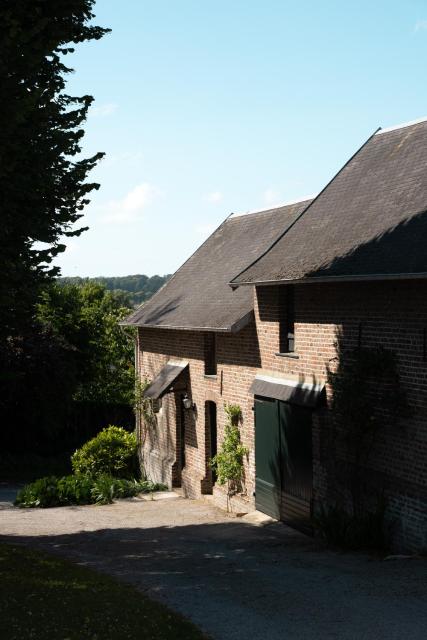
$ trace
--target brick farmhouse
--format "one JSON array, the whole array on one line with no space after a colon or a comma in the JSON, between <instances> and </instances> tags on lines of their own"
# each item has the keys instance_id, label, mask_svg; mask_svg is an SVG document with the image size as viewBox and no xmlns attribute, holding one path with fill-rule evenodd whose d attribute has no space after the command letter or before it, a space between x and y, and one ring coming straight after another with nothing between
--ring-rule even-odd
<instances>
[{"instance_id":1,"label":"brick farmhouse","mask_svg":"<svg viewBox=\"0 0 427 640\"><path fill-rule=\"evenodd\" d=\"M226 491L216 481L208 461L221 446L225 421L224 403L238 404L241 409L240 439L248 448L244 483L233 500L237 510L257 509L296 526L309 527L312 516L339 504L347 509L372 511L384 504L394 549L418 551L427 548L427 120L375 132L315 198L257 213L229 217L187 261L155 296L130 316L125 323L137 327L137 370L139 379L150 381L145 397L156 400L156 421L140 420L141 454L148 477L182 489L189 498L211 493L218 504L225 505Z\"/></svg>"}]
</instances>

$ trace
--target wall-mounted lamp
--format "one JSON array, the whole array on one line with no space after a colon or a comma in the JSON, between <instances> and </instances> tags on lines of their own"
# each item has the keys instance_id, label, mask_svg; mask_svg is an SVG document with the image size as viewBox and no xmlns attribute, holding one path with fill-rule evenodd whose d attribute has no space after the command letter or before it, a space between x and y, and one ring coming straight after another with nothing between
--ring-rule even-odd
<instances>
[{"instance_id":1,"label":"wall-mounted lamp","mask_svg":"<svg viewBox=\"0 0 427 640\"><path fill-rule=\"evenodd\" d=\"M183 405L186 410L191 410L191 408L194 412L196 408L196 405L192 402L191 397L190 399L186 393L183 398Z\"/></svg>"}]
</instances>

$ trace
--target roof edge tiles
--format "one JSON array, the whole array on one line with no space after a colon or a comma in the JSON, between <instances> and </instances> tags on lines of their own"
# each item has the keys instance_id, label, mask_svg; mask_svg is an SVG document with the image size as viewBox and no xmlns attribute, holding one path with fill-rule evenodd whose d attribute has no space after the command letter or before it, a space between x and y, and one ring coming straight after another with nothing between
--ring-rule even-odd
<instances>
[{"instance_id":1,"label":"roof edge tiles","mask_svg":"<svg viewBox=\"0 0 427 640\"><path fill-rule=\"evenodd\" d=\"M420 272L418 273L410 273L380 274L331 276L315 277L308 277L297 279L283 279L240 282L236 286L233 282L229 283L231 287L252 286L271 286L287 284L310 284L326 282L343 282L364 281L387 280L404 280L427 279L427 272Z\"/></svg>"},{"instance_id":2,"label":"roof edge tiles","mask_svg":"<svg viewBox=\"0 0 427 640\"><path fill-rule=\"evenodd\" d=\"M218 327L202 326L198 327L192 326L187 326L144 324L143 327L149 329L160 329L188 331L205 332L232 333L236 333L246 326L250 322L254 314L253 308L241 318L230 326L224 327ZM121 326L134 326L132 322L127 322L126 319L117 323Z\"/></svg>"},{"instance_id":3,"label":"roof edge tiles","mask_svg":"<svg viewBox=\"0 0 427 640\"><path fill-rule=\"evenodd\" d=\"M318 194L314 194L306 196L280 203L271 208L265 209L265 208L247 211L245 212L238 212L230 214L227 220L233 220L240 217L272 212L272 211L286 207L300 204L314 200Z\"/></svg>"},{"instance_id":4,"label":"roof edge tiles","mask_svg":"<svg viewBox=\"0 0 427 640\"><path fill-rule=\"evenodd\" d=\"M405 128L422 123L426 121L427 121L427 116L421 118L410 121L396 125L391 126L386 128L381 128L377 131L375 135L382 135L382 134L401 129Z\"/></svg>"},{"instance_id":5,"label":"roof edge tiles","mask_svg":"<svg viewBox=\"0 0 427 640\"><path fill-rule=\"evenodd\" d=\"M137 326L142 328L225 333L235 333L247 326L253 318L253 295L247 288L233 291L228 284L231 277L267 248L276 237L295 220L301 211L311 201L301 201L293 204L235 217L229 216L200 246L155 295L120 323L124 326Z\"/></svg>"},{"instance_id":6,"label":"roof edge tiles","mask_svg":"<svg viewBox=\"0 0 427 640\"><path fill-rule=\"evenodd\" d=\"M309 201L307 206L303 209L293 222L283 232L260 256L233 278L229 283L232 288L236 288L241 284L239 279L241 275L248 271L256 264L262 260L281 240L299 221L312 206L313 204L317 202L339 174L343 171L358 154L372 139L381 128L377 128L369 137L349 159L336 173L320 192L317 195L313 200ZM253 280L252 284L257 284L257 282Z\"/></svg>"},{"instance_id":7,"label":"roof edge tiles","mask_svg":"<svg viewBox=\"0 0 427 640\"><path fill-rule=\"evenodd\" d=\"M383 280L425 279L427 275L427 255L425 251L425 240L427 233L427 117L397 126L378 130L357 150L319 194L268 249L230 281L231 288L236 289L242 285L268 285L290 283L308 283Z\"/></svg>"}]
</instances>

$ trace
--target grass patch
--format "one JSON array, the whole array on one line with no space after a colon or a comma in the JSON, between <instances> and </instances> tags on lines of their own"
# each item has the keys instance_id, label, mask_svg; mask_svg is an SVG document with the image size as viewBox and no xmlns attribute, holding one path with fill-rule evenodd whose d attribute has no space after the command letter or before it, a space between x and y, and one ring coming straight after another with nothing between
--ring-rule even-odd
<instances>
[{"instance_id":1,"label":"grass patch","mask_svg":"<svg viewBox=\"0 0 427 640\"><path fill-rule=\"evenodd\" d=\"M112 579L96 572L61 559L20 547L0 544L0 638L13 640L206 640L206 636L191 623L162 605L152 601L130 586L119 583Z\"/></svg>"}]
</instances>

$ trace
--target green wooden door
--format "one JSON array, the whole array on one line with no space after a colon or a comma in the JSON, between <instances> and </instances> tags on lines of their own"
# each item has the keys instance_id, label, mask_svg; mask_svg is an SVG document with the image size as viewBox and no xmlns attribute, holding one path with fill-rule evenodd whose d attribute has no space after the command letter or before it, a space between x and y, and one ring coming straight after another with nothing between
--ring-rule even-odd
<instances>
[{"instance_id":1,"label":"green wooden door","mask_svg":"<svg viewBox=\"0 0 427 640\"><path fill-rule=\"evenodd\" d=\"M278 519L280 518L281 480L280 457L280 439L278 401L268 398L255 398L255 453L256 475L256 508L260 511Z\"/></svg>"},{"instance_id":2,"label":"green wooden door","mask_svg":"<svg viewBox=\"0 0 427 640\"><path fill-rule=\"evenodd\" d=\"M309 525L311 517L312 489L313 482L312 463L312 413L309 409L283 402L279 402L279 413L281 452L281 519L286 522L295 526L303 528Z\"/></svg>"},{"instance_id":3,"label":"green wooden door","mask_svg":"<svg viewBox=\"0 0 427 640\"><path fill-rule=\"evenodd\" d=\"M260 511L295 526L304 528L310 522L311 512L312 484L312 447L311 410L270 398L255 397L255 453L256 475L256 508Z\"/></svg>"}]
</instances>

